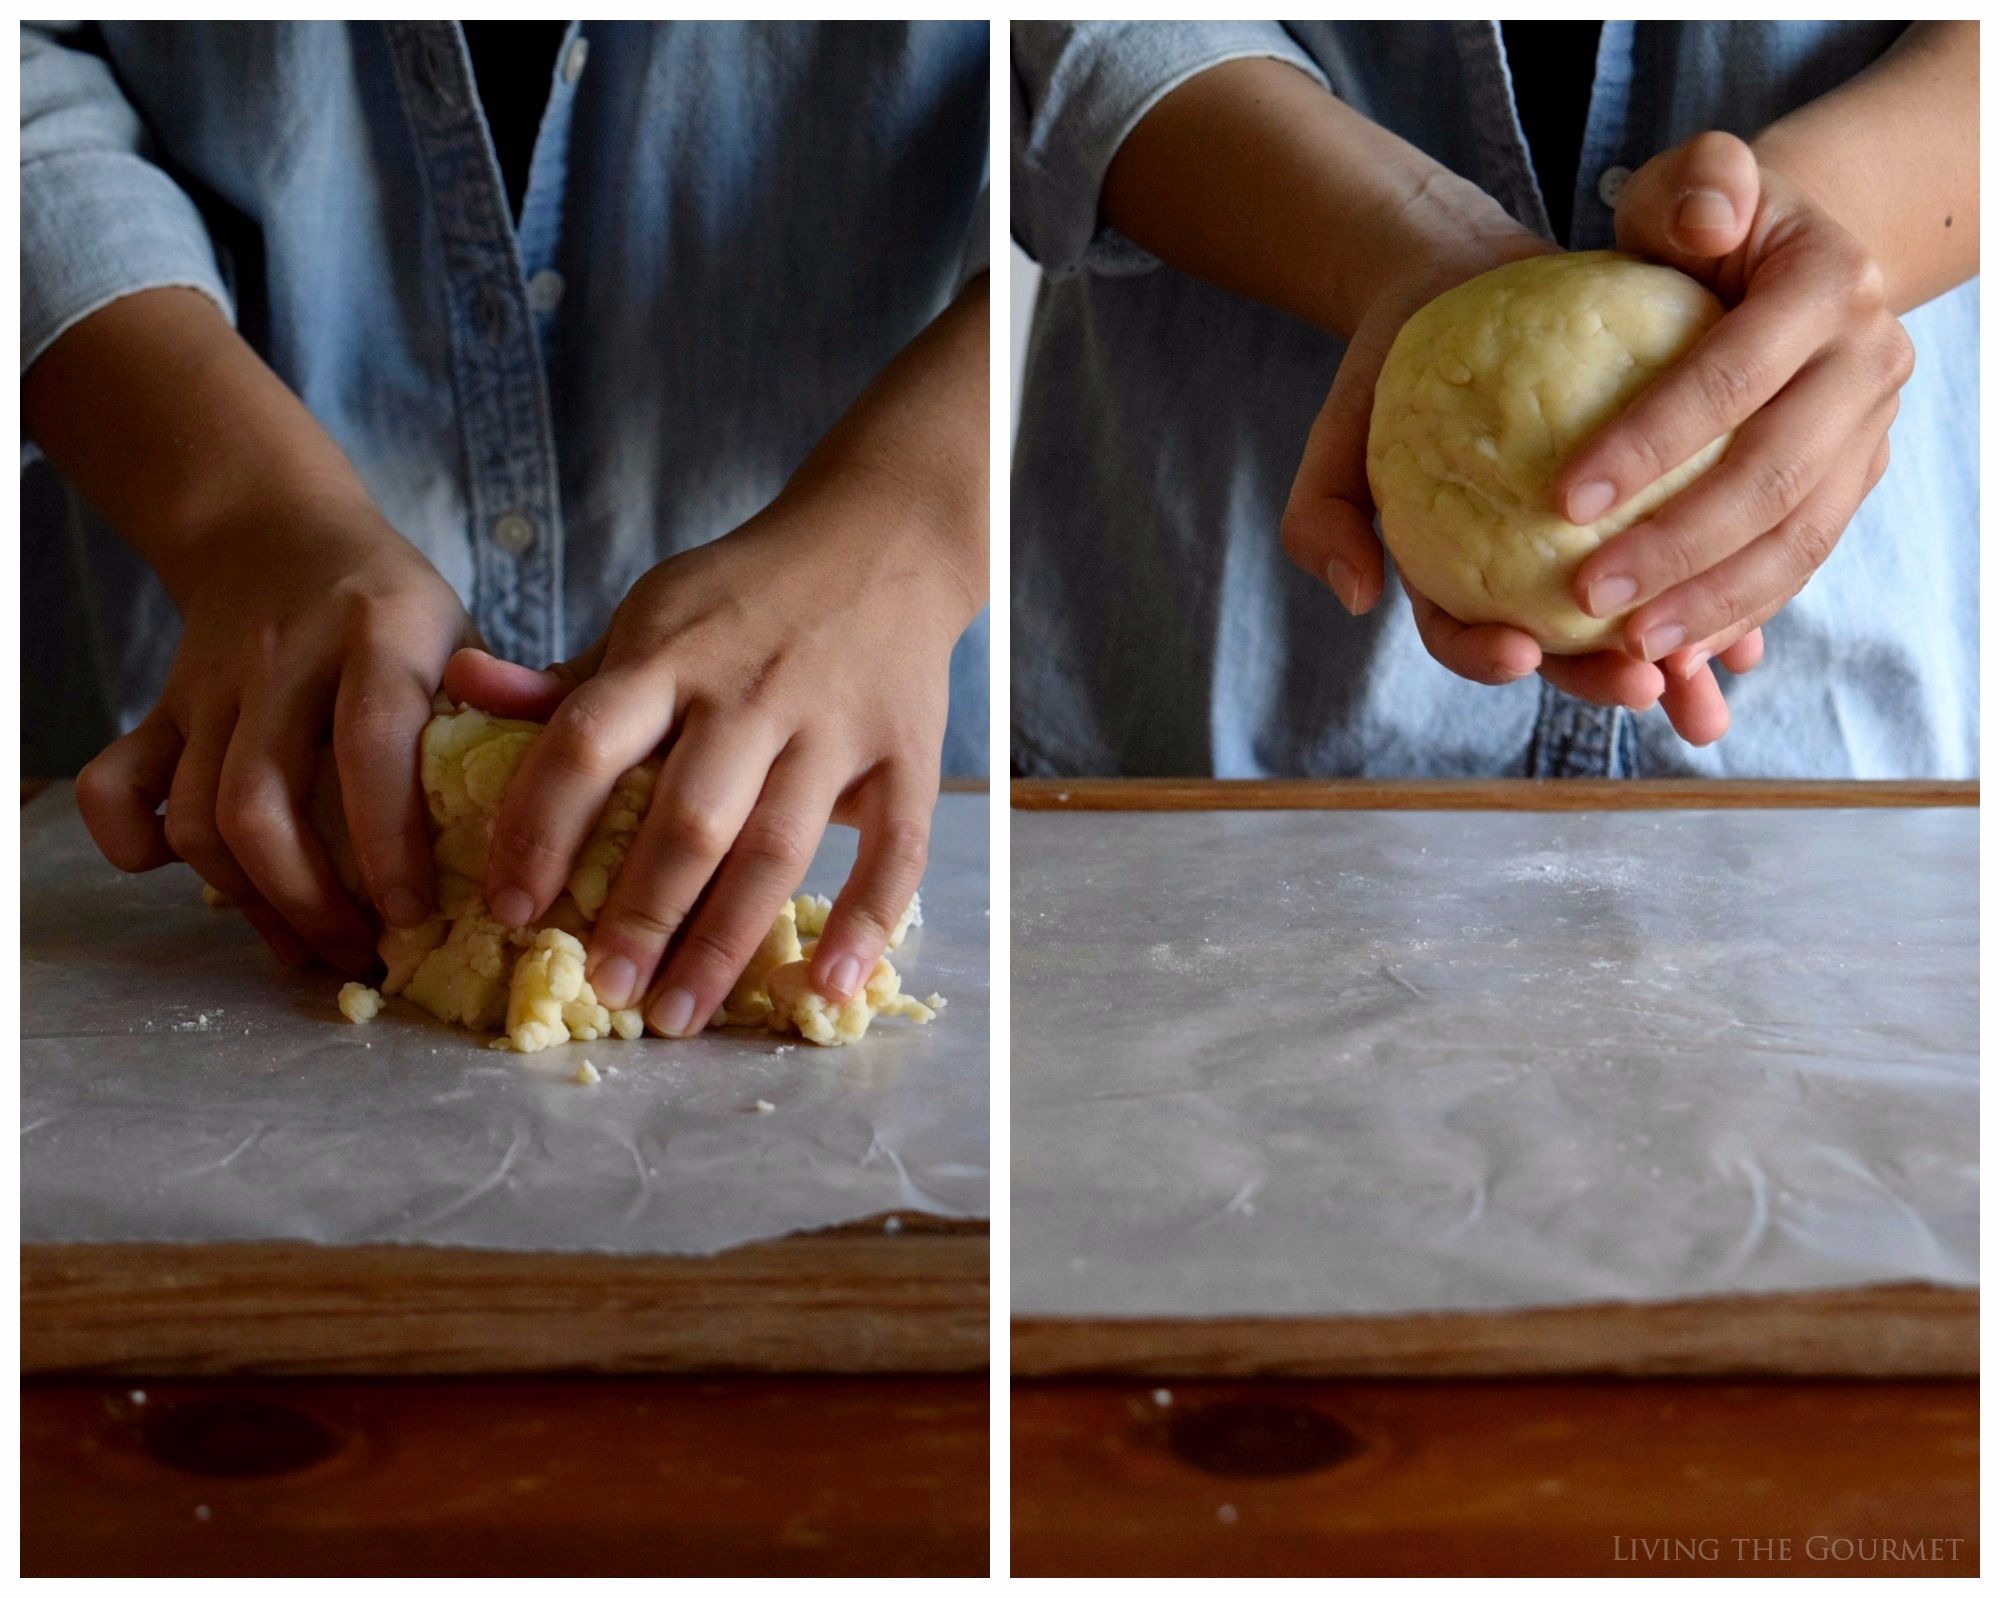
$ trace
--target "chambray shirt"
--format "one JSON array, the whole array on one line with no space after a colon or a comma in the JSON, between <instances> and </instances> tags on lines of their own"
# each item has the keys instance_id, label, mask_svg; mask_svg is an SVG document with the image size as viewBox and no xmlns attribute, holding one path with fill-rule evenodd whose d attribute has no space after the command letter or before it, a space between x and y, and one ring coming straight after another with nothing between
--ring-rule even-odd
<instances>
[{"instance_id":1,"label":"chambray shirt","mask_svg":"<svg viewBox=\"0 0 2000 1598\"><path fill-rule=\"evenodd\" d=\"M1298 66L1353 107L1488 191L1525 225L1550 235L1495 23L1016 24L1013 30L1013 231L1044 270L1028 352L1013 473L1013 762L1022 773L1973 777L1977 767L1978 285L1970 282L1905 317L1918 359L1892 433L1893 462L1823 569L1766 629L1766 663L1740 680L1719 673L1735 719L1731 732L1705 751L1682 744L1658 710L1637 717L1575 701L1534 678L1496 689L1458 679L1426 655L1399 591L1357 621L1283 555L1276 530L1307 434L1340 359L1342 346L1301 322L1166 267L1100 222L1099 188L1122 139L1160 98L1194 74L1233 57L1276 57ZM1605 23L1595 63L1569 248L1609 247L1621 182L1653 155L1706 128L1749 135L1856 74L1894 43L1902 23Z\"/></svg>"},{"instance_id":2,"label":"chambray shirt","mask_svg":"<svg viewBox=\"0 0 2000 1598\"><path fill-rule=\"evenodd\" d=\"M339 442L393 524L452 582L494 651L537 667L587 647L635 580L660 560L726 533L759 511L880 369L987 263L988 43L985 24L572 24L556 56L518 227L511 212L457 23L33 24L22 30L22 370L67 328L120 295L185 284L212 297ZM41 465L24 485L26 760L60 770L138 719L158 696L179 630L160 585ZM982 616L953 656L947 772L985 770L987 621Z\"/></svg>"}]
</instances>

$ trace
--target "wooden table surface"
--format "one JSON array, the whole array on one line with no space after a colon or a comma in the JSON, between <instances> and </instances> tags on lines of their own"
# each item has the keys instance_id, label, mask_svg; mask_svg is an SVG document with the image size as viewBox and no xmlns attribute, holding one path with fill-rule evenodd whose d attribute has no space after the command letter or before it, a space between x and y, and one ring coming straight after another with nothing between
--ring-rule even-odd
<instances>
[{"instance_id":1,"label":"wooden table surface","mask_svg":"<svg viewBox=\"0 0 2000 1598\"><path fill-rule=\"evenodd\" d=\"M1474 1575L1973 1574L1977 1572L1977 1380L1881 1380L1879 1372L1976 1370L1977 1293L1895 1285L1644 1311L1613 1305L1508 1317L1408 1317L1386 1326L1017 1322L1017 1372L1012 1408L1012 1568L1017 1575ZM1057 780L1014 781L1012 805L1021 810L1350 809L1517 810L1976 806L1977 783ZM1739 1363L1747 1339L1770 1370L1875 1371L1876 1378L1763 1379L1656 1373ZM1551 1380L1531 1373L1553 1366L1640 1374ZM1345 1379L1334 1372L1403 1372L1394 1380Z\"/></svg>"},{"instance_id":2,"label":"wooden table surface","mask_svg":"<svg viewBox=\"0 0 2000 1598\"><path fill-rule=\"evenodd\" d=\"M1018 1384L1012 1407L1012 1569L1017 1576L1972 1574L1977 1571L1977 1387L1975 1382L1471 1381L1295 1381L1161 1383L1112 1380Z\"/></svg>"},{"instance_id":3,"label":"wooden table surface","mask_svg":"<svg viewBox=\"0 0 2000 1598\"><path fill-rule=\"evenodd\" d=\"M43 1381L26 1384L22 1408L21 1567L25 1575L981 1575L988 1565L988 1387L983 1377L300 1380L264 1382Z\"/></svg>"}]
</instances>

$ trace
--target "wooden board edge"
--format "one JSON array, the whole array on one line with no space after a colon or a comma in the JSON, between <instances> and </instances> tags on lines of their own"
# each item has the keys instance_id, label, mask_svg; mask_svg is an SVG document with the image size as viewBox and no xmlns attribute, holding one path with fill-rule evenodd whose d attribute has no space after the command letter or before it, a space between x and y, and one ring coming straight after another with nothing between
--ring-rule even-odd
<instances>
[{"instance_id":1,"label":"wooden board edge","mask_svg":"<svg viewBox=\"0 0 2000 1598\"><path fill-rule=\"evenodd\" d=\"M1814 1292L1742 1295L1646 1304L1611 1303L1543 1309L1332 1319L1270 1317L1212 1320L1015 1318L1012 1327L1012 1375L1018 1379L1117 1375L1155 1377L1382 1377L1615 1376L1961 1378L1978 1374L1978 1292L1916 1282Z\"/></svg>"},{"instance_id":2,"label":"wooden board edge","mask_svg":"<svg viewBox=\"0 0 2000 1598\"><path fill-rule=\"evenodd\" d=\"M1386 809L1539 811L1778 808L1872 808L1977 807L1978 781L1819 781L1704 779L1483 779L1472 780L1091 778L1074 780L1021 778L1010 783L1010 806L1027 811L1323 810Z\"/></svg>"},{"instance_id":3,"label":"wooden board edge","mask_svg":"<svg viewBox=\"0 0 2000 1598\"><path fill-rule=\"evenodd\" d=\"M414 1375L529 1373L956 1373L984 1371L988 1361L988 1238L983 1225L933 1225L889 1236L847 1228L754 1244L709 1257L537 1254L385 1244L344 1249L301 1243L23 1245L22 1252L22 1370L27 1376Z\"/></svg>"}]
</instances>

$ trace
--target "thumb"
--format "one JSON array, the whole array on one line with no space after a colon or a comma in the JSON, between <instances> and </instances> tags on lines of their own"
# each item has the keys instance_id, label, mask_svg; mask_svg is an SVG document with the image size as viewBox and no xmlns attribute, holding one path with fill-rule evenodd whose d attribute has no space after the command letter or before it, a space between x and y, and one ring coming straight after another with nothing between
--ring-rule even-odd
<instances>
[{"instance_id":1,"label":"thumb","mask_svg":"<svg viewBox=\"0 0 2000 1598\"><path fill-rule=\"evenodd\" d=\"M479 648L464 648L453 655L444 670L443 692L456 703L466 704L498 716L546 722L575 686L595 673L603 652L601 643L569 663L563 662L539 671L499 659Z\"/></svg>"},{"instance_id":2,"label":"thumb","mask_svg":"<svg viewBox=\"0 0 2000 1598\"><path fill-rule=\"evenodd\" d=\"M1369 611L1381 596L1384 578L1382 549L1372 527L1373 505L1366 477L1366 451L1375 382L1386 351L1376 351L1372 360L1356 339L1343 358L1327 398L1311 428L1279 530L1289 559L1327 586L1350 613L1359 616Z\"/></svg>"},{"instance_id":3,"label":"thumb","mask_svg":"<svg viewBox=\"0 0 2000 1598\"><path fill-rule=\"evenodd\" d=\"M1619 197L1616 213L1616 236L1620 248L1703 277L1709 264L1739 248L1749 233L1760 195L1759 172L1754 154L1740 138L1724 132L1705 132L1655 157L1634 174Z\"/></svg>"}]
</instances>

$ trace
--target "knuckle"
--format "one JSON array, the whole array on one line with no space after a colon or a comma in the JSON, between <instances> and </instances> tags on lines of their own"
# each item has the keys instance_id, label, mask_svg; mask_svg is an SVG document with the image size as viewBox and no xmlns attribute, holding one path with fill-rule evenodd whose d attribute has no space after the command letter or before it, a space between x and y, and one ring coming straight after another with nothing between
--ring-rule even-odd
<instances>
[{"instance_id":1,"label":"knuckle","mask_svg":"<svg viewBox=\"0 0 2000 1598\"><path fill-rule=\"evenodd\" d=\"M114 766L109 763L105 754L101 754L81 767L76 779L77 804L87 814L114 810L123 796L123 786Z\"/></svg>"},{"instance_id":2,"label":"knuckle","mask_svg":"<svg viewBox=\"0 0 2000 1598\"><path fill-rule=\"evenodd\" d=\"M1835 517L1816 512L1794 519L1790 542L1798 565L1807 573L1817 570L1831 554L1841 534L1842 525Z\"/></svg>"},{"instance_id":3,"label":"knuckle","mask_svg":"<svg viewBox=\"0 0 2000 1598\"><path fill-rule=\"evenodd\" d=\"M1757 391L1757 376L1747 362L1734 359L1728 361L1702 360L1691 369L1702 405L1711 417L1736 421L1751 408ZM1668 463L1661 468L1662 473L1673 463Z\"/></svg>"},{"instance_id":4,"label":"knuckle","mask_svg":"<svg viewBox=\"0 0 2000 1598\"><path fill-rule=\"evenodd\" d=\"M1700 639L1724 630L1738 619L1742 608L1735 593L1711 576L1697 576L1687 583L1682 621L1690 638Z\"/></svg>"},{"instance_id":5,"label":"knuckle","mask_svg":"<svg viewBox=\"0 0 2000 1598\"><path fill-rule=\"evenodd\" d=\"M1892 449L1886 438L1881 444L1871 462L1865 488L1871 492L1885 474L1891 460Z\"/></svg>"},{"instance_id":6,"label":"knuckle","mask_svg":"<svg viewBox=\"0 0 2000 1598\"><path fill-rule=\"evenodd\" d=\"M1882 376L1890 387L1899 391L1913 376L1916 362L1914 342L1898 320L1890 319L1888 332L1882 341L1880 360Z\"/></svg>"},{"instance_id":7,"label":"knuckle","mask_svg":"<svg viewBox=\"0 0 2000 1598\"><path fill-rule=\"evenodd\" d=\"M812 841L804 824L792 817L756 814L746 825L737 842L737 852L748 859L782 871L802 873L811 862Z\"/></svg>"},{"instance_id":8,"label":"knuckle","mask_svg":"<svg viewBox=\"0 0 2000 1598\"><path fill-rule=\"evenodd\" d=\"M875 855L878 871L899 880L920 877L927 863L930 829L926 819L908 815L891 818L885 822L876 843Z\"/></svg>"},{"instance_id":9,"label":"knuckle","mask_svg":"<svg viewBox=\"0 0 2000 1598\"><path fill-rule=\"evenodd\" d=\"M1707 567L1699 555L1692 534L1663 519L1655 522L1649 541L1648 565L1655 589L1661 591L1678 586L1697 577Z\"/></svg>"},{"instance_id":10,"label":"knuckle","mask_svg":"<svg viewBox=\"0 0 2000 1598\"><path fill-rule=\"evenodd\" d=\"M564 851L540 828L527 822L515 820L497 829L490 857L511 864L525 862L531 869L544 863L563 868L569 863Z\"/></svg>"},{"instance_id":11,"label":"knuckle","mask_svg":"<svg viewBox=\"0 0 2000 1598\"><path fill-rule=\"evenodd\" d=\"M703 796L678 791L667 799L664 821L669 835L679 849L704 858L718 857L726 851L731 841L729 819L720 806Z\"/></svg>"},{"instance_id":12,"label":"knuckle","mask_svg":"<svg viewBox=\"0 0 2000 1598\"><path fill-rule=\"evenodd\" d=\"M212 820L190 809L170 806L164 821L164 830L169 844L181 859L191 862L208 859L220 852L221 838Z\"/></svg>"},{"instance_id":13,"label":"knuckle","mask_svg":"<svg viewBox=\"0 0 2000 1598\"><path fill-rule=\"evenodd\" d=\"M286 828L285 808L263 783L226 780L218 791L217 824L223 838L233 849L256 848L266 844Z\"/></svg>"},{"instance_id":14,"label":"knuckle","mask_svg":"<svg viewBox=\"0 0 2000 1598\"><path fill-rule=\"evenodd\" d=\"M1773 521L1803 500L1811 484L1808 464L1801 456L1790 451L1764 451L1750 467L1750 486L1753 503Z\"/></svg>"},{"instance_id":15,"label":"knuckle","mask_svg":"<svg viewBox=\"0 0 2000 1598\"><path fill-rule=\"evenodd\" d=\"M590 706L588 701L571 698L548 726L540 741L550 758L561 768L593 782L609 780L621 774L612 755L613 743L612 729Z\"/></svg>"},{"instance_id":16,"label":"knuckle","mask_svg":"<svg viewBox=\"0 0 2000 1598\"><path fill-rule=\"evenodd\" d=\"M755 939L748 940L726 928L720 929L707 923L698 923L689 927L683 936L676 954L683 960L733 977L747 962L755 947Z\"/></svg>"},{"instance_id":17,"label":"knuckle","mask_svg":"<svg viewBox=\"0 0 2000 1598\"><path fill-rule=\"evenodd\" d=\"M1882 309L1887 303L1886 276L1880 264L1856 241L1844 247L1840 264L1842 289L1848 307L1852 310L1865 313Z\"/></svg>"},{"instance_id":18,"label":"knuckle","mask_svg":"<svg viewBox=\"0 0 2000 1598\"><path fill-rule=\"evenodd\" d=\"M409 744L410 719L404 707L385 693L368 692L358 696L336 720L333 739L336 754L343 762L355 758L374 758L385 746Z\"/></svg>"},{"instance_id":19,"label":"knuckle","mask_svg":"<svg viewBox=\"0 0 2000 1598\"><path fill-rule=\"evenodd\" d=\"M684 911L670 906L656 906L634 899L628 899L608 906L600 920L600 932L607 928L616 935L629 941L657 948L665 945L681 927L685 917Z\"/></svg>"}]
</instances>

